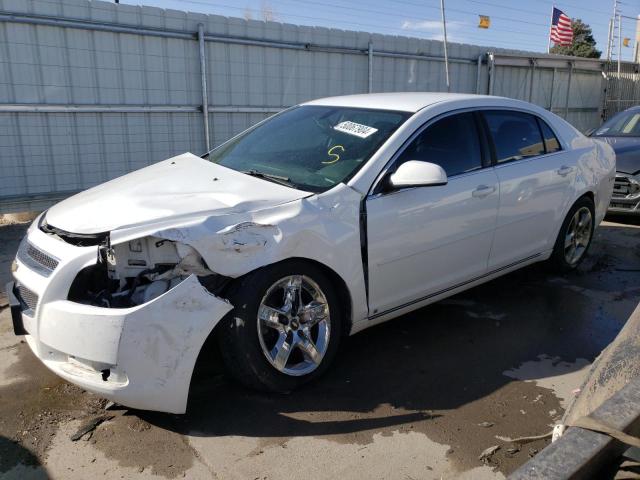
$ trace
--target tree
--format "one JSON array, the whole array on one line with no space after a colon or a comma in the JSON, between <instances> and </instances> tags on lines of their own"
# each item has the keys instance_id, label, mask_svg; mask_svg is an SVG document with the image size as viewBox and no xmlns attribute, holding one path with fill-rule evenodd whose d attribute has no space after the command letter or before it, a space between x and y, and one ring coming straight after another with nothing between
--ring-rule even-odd
<instances>
[{"instance_id":1,"label":"tree","mask_svg":"<svg viewBox=\"0 0 640 480\"><path fill-rule=\"evenodd\" d=\"M277 15L274 9L268 1L269 0L262 0L260 8L259 15L263 21L277 21ZM244 8L244 13L243 15L245 20L254 20L254 13L252 9L248 6Z\"/></svg>"},{"instance_id":2,"label":"tree","mask_svg":"<svg viewBox=\"0 0 640 480\"><path fill-rule=\"evenodd\" d=\"M550 53L555 54L592 58L600 58L602 52L595 48L596 42L592 34L592 30L590 26L582 22L581 19L572 20L573 40L571 46L565 46L555 45L550 49Z\"/></svg>"},{"instance_id":3,"label":"tree","mask_svg":"<svg viewBox=\"0 0 640 480\"><path fill-rule=\"evenodd\" d=\"M261 11L262 19L265 21L277 21L277 16L274 9L268 1L269 0L262 0L261 7Z\"/></svg>"}]
</instances>

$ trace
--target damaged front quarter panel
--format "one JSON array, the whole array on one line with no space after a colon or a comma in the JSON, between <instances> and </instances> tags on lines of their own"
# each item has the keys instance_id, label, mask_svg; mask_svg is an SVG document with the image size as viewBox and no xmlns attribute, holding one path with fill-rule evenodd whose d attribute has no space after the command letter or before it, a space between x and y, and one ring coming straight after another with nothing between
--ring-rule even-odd
<instances>
[{"instance_id":1,"label":"damaged front quarter panel","mask_svg":"<svg viewBox=\"0 0 640 480\"><path fill-rule=\"evenodd\" d=\"M231 277L237 277L261 266L268 264L272 253L276 246L282 239L282 232L277 226L246 221L229 226L220 227L218 217L204 219L200 224L177 228L172 228L156 232L155 236L188 245L196 249L215 273Z\"/></svg>"},{"instance_id":2,"label":"damaged front quarter panel","mask_svg":"<svg viewBox=\"0 0 640 480\"><path fill-rule=\"evenodd\" d=\"M147 233L158 237L192 246L202 257L210 270L224 277L237 278L258 268L292 258L301 258L315 261L334 271L348 287L352 309L350 316L354 323L367 318L367 308L360 240L360 203L363 195L345 184L340 184L329 191L276 206L239 215L227 215L202 217L177 225Z\"/></svg>"},{"instance_id":3,"label":"damaged front quarter panel","mask_svg":"<svg viewBox=\"0 0 640 480\"><path fill-rule=\"evenodd\" d=\"M228 282L258 268L293 258L311 260L333 271L353 330L357 332L356 322L366 322L367 308L360 244L360 193L342 183L330 191L251 212L199 215L116 229L109 234L109 254L96 260L96 249L89 247L75 260L60 266L51 278L65 279L55 284L70 286L48 291L43 302L41 328L26 339L42 361L59 375L97 394L130 407L176 413L185 413L192 374L202 346L221 319L233 309L223 293ZM52 250L67 245L51 238L46 232L34 231L32 236ZM94 323L106 317L114 328L96 328Z\"/></svg>"}]
</instances>

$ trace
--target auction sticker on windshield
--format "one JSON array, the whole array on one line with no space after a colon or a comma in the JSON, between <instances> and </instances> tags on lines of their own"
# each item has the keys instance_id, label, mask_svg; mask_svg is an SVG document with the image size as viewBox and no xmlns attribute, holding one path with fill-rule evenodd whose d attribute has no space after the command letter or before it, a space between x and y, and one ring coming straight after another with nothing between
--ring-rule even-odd
<instances>
[{"instance_id":1,"label":"auction sticker on windshield","mask_svg":"<svg viewBox=\"0 0 640 480\"><path fill-rule=\"evenodd\" d=\"M362 138L366 138L378 131L378 129L368 126L349 121L344 121L333 127L335 130Z\"/></svg>"}]
</instances>

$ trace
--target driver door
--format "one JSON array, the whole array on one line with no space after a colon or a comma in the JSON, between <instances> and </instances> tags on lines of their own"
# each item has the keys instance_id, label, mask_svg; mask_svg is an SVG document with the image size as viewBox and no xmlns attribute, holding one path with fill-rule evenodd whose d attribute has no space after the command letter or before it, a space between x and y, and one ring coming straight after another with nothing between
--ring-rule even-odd
<instances>
[{"instance_id":1,"label":"driver door","mask_svg":"<svg viewBox=\"0 0 640 480\"><path fill-rule=\"evenodd\" d=\"M427 299L485 274L497 219L499 193L498 178L489 163L489 158L476 116L473 112L464 112L440 118L424 127L399 154L391 171L405 161L414 160L427 161L441 165L449 177L446 185L407 188L376 193L368 197L366 205L367 222L369 288L369 311L373 318Z\"/></svg>"}]
</instances>

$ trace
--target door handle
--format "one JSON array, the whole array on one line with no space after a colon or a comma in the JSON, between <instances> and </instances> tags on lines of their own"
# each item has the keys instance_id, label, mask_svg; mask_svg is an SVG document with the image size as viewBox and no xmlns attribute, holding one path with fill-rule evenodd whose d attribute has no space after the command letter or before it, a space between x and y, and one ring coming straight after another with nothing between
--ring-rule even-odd
<instances>
[{"instance_id":1,"label":"door handle","mask_svg":"<svg viewBox=\"0 0 640 480\"><path fill-rule=\"evenodd\" d=\"M481 185L479 185L476 189L472 191L472 196L476 198L483 198L487 196L496 191L496 190L495 186Z\"/></svg>"},{"instance_id":2,"label":"door handle","mask_svg":"<svg viewBox=\"0 0 640 480\"><path fill-rule=\"evenodd\" d=\"M572 172L574 168L569 166L565 166L563 165L557 170L556 171L557 174L564 177L565 176Z\"/></svg>"}]
</instances>

